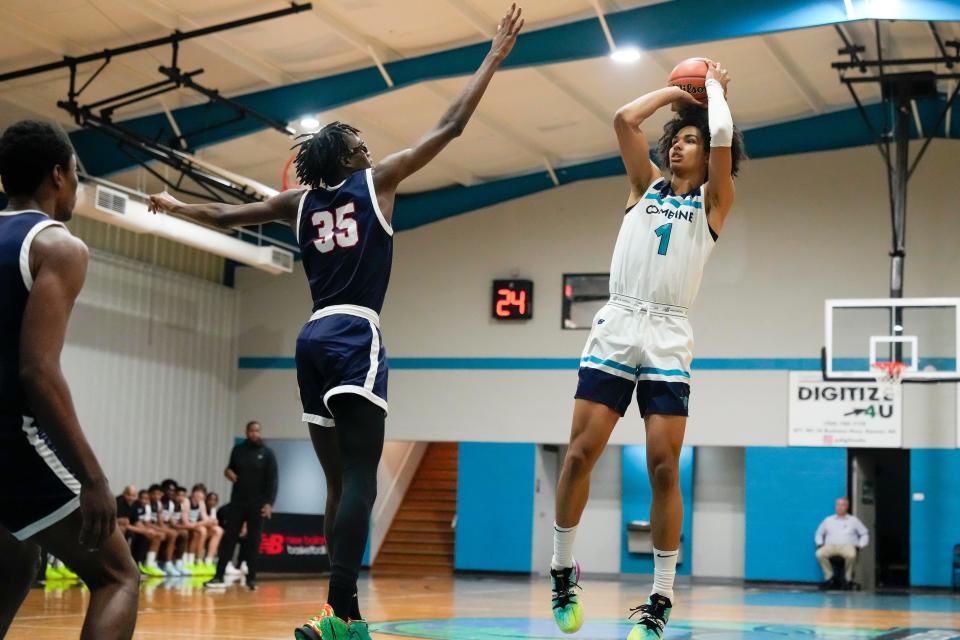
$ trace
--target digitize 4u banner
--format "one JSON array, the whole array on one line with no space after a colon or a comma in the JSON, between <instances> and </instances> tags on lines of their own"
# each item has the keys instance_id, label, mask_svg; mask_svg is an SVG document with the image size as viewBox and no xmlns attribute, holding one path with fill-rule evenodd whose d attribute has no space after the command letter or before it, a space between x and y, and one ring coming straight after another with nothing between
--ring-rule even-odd
<instances>
[{"instance_id":1,"label":"digitize 4u banner","mask_svg":"<svg viewBox=\"0 0 960 640\"><path fill-rule=\"evenodd\" d=\"M902 417L900 389L893 393L885 392L874 382L851 382L824 381L820 373L791 372L789 379L789 418L788 445L793 446L894 448L902 447Z\"/></svg>"}]
</instances>

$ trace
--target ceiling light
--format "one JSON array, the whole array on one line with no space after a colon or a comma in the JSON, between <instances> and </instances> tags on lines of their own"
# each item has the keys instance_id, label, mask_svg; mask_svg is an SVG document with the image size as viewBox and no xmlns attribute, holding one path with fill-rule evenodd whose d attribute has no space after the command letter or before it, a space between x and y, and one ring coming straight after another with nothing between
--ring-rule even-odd
<instances>
[{"instance_id":1,"label":"ceiling light","mask_svg":"<svg viewBox=\"0 0 960 640\"><path fill-rule=\"evenodd\" d=\"M308 117L310 116L301 118L300 122L300 126L306 131L310 131L314 130L319 129L320 125L319 120L314 117Z\"/></svg>"},{"instance_id":2,"label":"ceiling light","mask_svg":"<svg viewBox=\"0 0 960 640\"><path fill-rule=\"evenodd\" d=\"M876 18L889 18L894 19L900 17L900 0L864 0L865 8L869 17Z\"/></svg>"},{"instance_id":3,"label":"ceiling light","mask_svg":"<svg viewBox=\"0 0 960 640\"><path fill-rule=\"evenodd\" d=\"M627 64L635 62L640 59L640 51L635 47L629 46L627 47L619 47L611 52L610 57L613 61L623 64Z\"/></svg>"}]
</instances>

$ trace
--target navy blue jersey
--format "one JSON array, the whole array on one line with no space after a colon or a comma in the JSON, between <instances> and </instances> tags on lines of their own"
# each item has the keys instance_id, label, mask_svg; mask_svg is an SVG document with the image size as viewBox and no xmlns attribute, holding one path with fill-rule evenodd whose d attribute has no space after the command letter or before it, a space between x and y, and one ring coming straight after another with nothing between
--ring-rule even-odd
<instances>
[{"instance_id":1,"label":"navy blue jersey","mask_svg":"<svg viewBox=\"0 0 960 640\"><path fill-rule=\"evenodd\" d=\"M3 302L0 306L0 438L7 438L15 435L22 436L23 416L32 416L24 397L19 375L20 330L27 300L33 281L29 266L30 245L38 232L51 225L63 226L38 211L0 212L0 298Z\"/></svg>"},{"instance_id":2,"label":"navy blue jersey","mask_svg":"<svg viewBox=\"0 0 960 640\"><path fill-rule=\"evenodd\" d=\"M320 188L307 191L301 199L297 216L296 231L304 267L311 291L314 311L334 305L350 305L368 308L379 314L386 294L392 263L393 229L380 211L373 184L372 168L355 172L339 185L328 189Z\"/></svg>"}]
</instances>

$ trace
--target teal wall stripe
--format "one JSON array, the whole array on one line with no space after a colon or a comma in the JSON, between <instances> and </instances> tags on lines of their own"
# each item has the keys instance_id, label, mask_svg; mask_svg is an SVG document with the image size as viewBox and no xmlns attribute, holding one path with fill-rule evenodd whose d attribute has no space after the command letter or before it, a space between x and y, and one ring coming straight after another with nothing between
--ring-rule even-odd
<instances>
[{"instance_id":1,"label":"teal wall stripe","mask_svg":"<svg viewBox=\"0 0 960 640\"><path fill-rule=\"evenodd\" d=\"M580 358L550 358L450 357L391 357L388 366L395 370L575 370L580 367ZM692 366L693 370L787 371L821 371L820 358L799 358L699 358L694 360ZM238 359L238 369L295 369L294 357L270 356L263 357L247 356ZM955 358L930 358L921 360L921 366L932 363L940 370L955 369ZM866 359L837 359L838 364L849 370L866 370Z\"/></svg>"},{"instance_id":2,"label":"teal wall stripe","mask_svg":"<svg viewBox=\"0 0 960 640\"><path fill-rule=\"evenodd\" d=\"M427 358L393 357L389 359L389 368L396 370L575 370L579 368L580 358ZM819 358L703 358L693 361L693 370L820 370L820 362ZM238 363L239 369L295 369L295 360L291 357L240 357Z\"/></svg>"}]
</instances>

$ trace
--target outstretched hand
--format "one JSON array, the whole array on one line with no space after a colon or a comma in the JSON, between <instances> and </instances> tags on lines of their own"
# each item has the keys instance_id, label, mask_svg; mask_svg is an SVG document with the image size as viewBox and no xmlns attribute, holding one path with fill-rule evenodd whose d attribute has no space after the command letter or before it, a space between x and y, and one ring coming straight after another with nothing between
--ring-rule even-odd
<instances>
[{"instance_id":1,"label":"outstretched hand","mask_svg":"<svg viewBox=\"0 0 960 640\"><path fill-rule=\"evenodd\" d=\"M705 78L705 80L713 79L718 81L721 85L724 91L724 95L726 95L728 83L730 82L730 77L727 69L723 67L720 63L711 60L707 60L708 69Z\"/></svg>"},{"instance_id":2,"label":"outstretched hand","mask_svg":"<svg viewBox=\"0 0 960 640\"><path fill-rule=\"evenodd\" d=\"M681 88L677 87L676 96L671 102L671 111L676 112L686 107L706 108L706 103L698 100L689 92Z\"/></svg>"},{"instance_id":3,"label":"outstretched hand","mask_svg":"<svg viewBox=\"0 0 960 640\"><path fill-rule=\"evenodd\" d=\"M165 191L157 194L152 194L149 196L148 211L154 213L172 213L176 207L184 204Z\"/></svg>"},{"instance_id":4,"label":"outstretched hand","mask_svg":"<svg viewBox=\"0 0 960 640\"><path fill-rule=\"evenodd\" d=\"M521 30L524 24L524 19L521 18L522 12L522 8L517 7L516 3L513 3L498 25L497 32L492 41L490 53L499 60L505 59L515 45L517 37Z\"/></svg>"}]
</instances>

